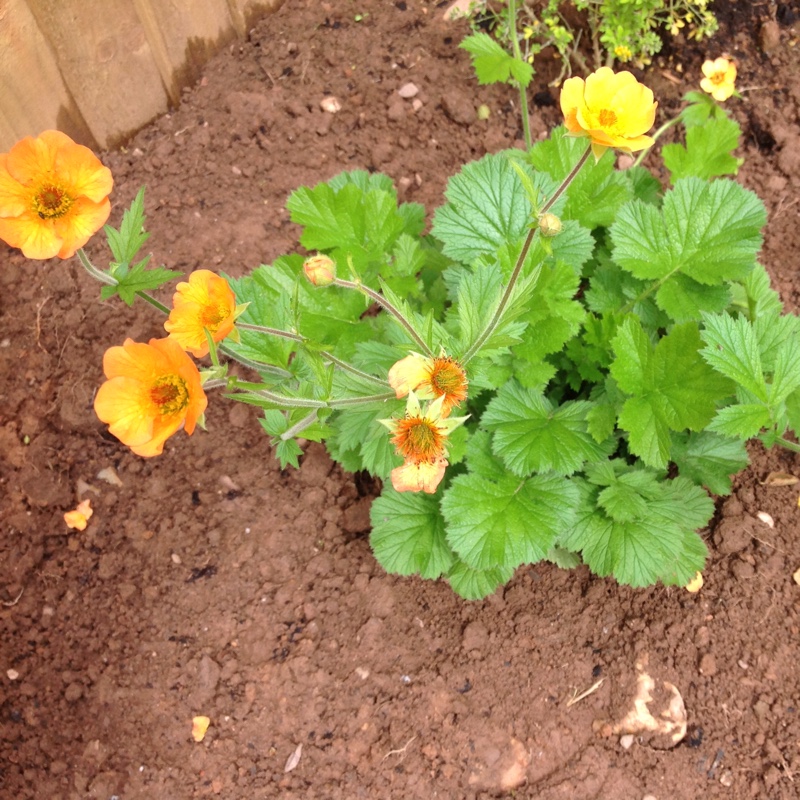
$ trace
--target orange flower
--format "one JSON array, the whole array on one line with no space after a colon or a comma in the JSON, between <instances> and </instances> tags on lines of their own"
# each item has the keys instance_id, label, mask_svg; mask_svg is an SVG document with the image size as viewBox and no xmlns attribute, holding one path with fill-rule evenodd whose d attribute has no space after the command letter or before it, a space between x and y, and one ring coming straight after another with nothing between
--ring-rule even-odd
<instances>
[{"instance_id":1,"label":"orange flower","mask_svg":"<svg viewBox=\"0 0 800 800\"><path fill-rule=\"evenodd\" d=\"M89 520L93 514L90 500L86 499L79 503L75 509L64 514L64 521L69 528L75 529L82 531L86 529Z\"/></svg>"},{"instance_id":2,"label":"orange flower","mask_svg":"<svg viewBox=\"0 0 800 800\"><path fill-rule=\"evenodd\" d=\"M597 159L610 147L629 153L645 149L653 144L654 140L645 134L654 124L657 104L650 89L639 83L631 73L626 71L615 73L609 67L603 67L589 75L586 81L577 77L566 80L561 93L560 102L567 129L571 135L588 137L594 154Z\"/></svg>"},{"instance_id":3,"label":"orange flower","mask_svg":"<svg viewBox=\"0 0 800 800\"><path fill-rule=\"evenodd\" d=\"M208 329L214 342L220 342L233 332L237 314L236 297L225 279L208 270L201 269L194 272L189 276L189 281L178 283L173 299L173 308L164 326L170 337L184 349L197 358L203 357L210 352L204 329Z\"/></svg>"},{"instance_id":4,"label":"orange flower","mask_svg":"<svg viewBox=\"0 0 800 800\"><path fill-rule=\"evenodd\" d=\"M702 71L705 77L701 81L700 85L703 90L719 102L723 102L732 96L735 91L735 83L737 75L736 64L723 57L713 60L706 60L702 66Z\"/></svg>"},{"instance_id":5,"label":"orange flower","mask_svg":"<svg viewBox=\"0 0 800 800\"><path fill-rule=\"evenodd\" d=\"M200 374L194 363L177 342L168 338L151 340L146 344L127 339L123 345L109 348L104 355L103 364L105 374L108 379L99 389L94 402L95 411L100 420L109 424L109 431L138 455L148 457L161 454L166 439L182 428L191 436L207 405L206 396L201 386Z\"/></svg>"},{"instance_id":6,"label":"orange flower","mask_svg":"<svg viewBox=\"0 0 800 800\"><path fill-rule=\"evenodd\" d=\"M32 259L68 258L105 224L110 212L109 195L113 185L112 174L88 148L77 144L60 131L50 130L42 133L38 138L26 137L13 146L7 154L0 154L0 238L13 247L20 248L25 256Z\"/></svg>"},{"instance_id":7,"label":"orange flower","mask_svg":"<svg viewBox=\"0 0 800 800\"><path fill-rule=\"evenodd\" d=\"M392 470L391 477L392 484L396 491L423 491L430 494L435 492L444 475L447 465L447 435L463 423L468 417L444 418L442 410L445 399L443 395L432 402L424 413L414 392L409 390L405 417L401 419L380 420L393 434L391 441L397 452L404 460L404 464Z\"/></svg>"},{"instance_id":8,"label":"orange flower","mask_svg":"<svg viewBox=\"0 0 800 800\"><path fill-rule=\"evenodd\" d=\"M442 416L446 417L467 398L467 379L463 368L453 359L443 355L436 358L430 358L413 353L394 364L388 373L388 382L395 391L398 398L404 397L411 391L415 391L418 397L425 399L434 399L443 396Z\"/></svg>"}]
</instances>

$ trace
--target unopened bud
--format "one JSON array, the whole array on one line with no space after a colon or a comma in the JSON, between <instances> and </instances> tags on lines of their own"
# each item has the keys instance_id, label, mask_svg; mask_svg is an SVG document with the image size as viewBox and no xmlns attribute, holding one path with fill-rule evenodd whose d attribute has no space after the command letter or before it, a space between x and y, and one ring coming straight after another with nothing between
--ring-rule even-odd
<instances>
[{"instance_id":1,"label":"unopened bud","mask_svg":"<svg viewBox=\"0 0 800 800\"><path fill-rule=\"evenodd\" d=\"M330 257L319 254L305 260L303 266L303 270L307 278L316 287L327 286L333 283L336 277L336 264Z\"/></svg>"},{"instance_id":2,"label":"unopened bud","mask_svg":"<svg viewBox=\"0 0 800 800\"><path fill-rule=\"evenodd\" d=\"M562 223L559 217L551 213L544 213L539 219L538 225L541 235L548 238L556 236L562 229Z\"/></svg>"}]
</instances>

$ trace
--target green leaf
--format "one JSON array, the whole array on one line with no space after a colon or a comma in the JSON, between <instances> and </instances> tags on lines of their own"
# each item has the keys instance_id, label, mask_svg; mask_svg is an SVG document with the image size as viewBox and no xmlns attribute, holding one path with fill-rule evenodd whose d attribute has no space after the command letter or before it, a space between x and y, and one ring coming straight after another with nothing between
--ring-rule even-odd
<instances>
[{"instance_id":1,"label":"green leaf","mask_svg":"<svg viewBox=\"0 0 800 800\"><path fill-rule=\"evenodd\" d=\"M692 177L707 179L724 175L736 175L743 160L733 157L732 152L738 147L741 130L738 124L732 120L724 117L719 119L710 120L705 124L689 128L686 133L686 146L676 143L664 145L662 152L665 165L671 174L670 180L673 184L681 178Z\"/></svg>"},{"instance_id":2,"label":"green leaf","mask_svg":"<svg viewBox=\"0 0 800 800\"><path fill-rule=\"evenodd\" d=\"M423 578L434 579L449 571L456 560L445 539L444 524L436 497L417 493L399 493L386 486L381 495L373 501L370 514L372 525L370 542L377 560L387 572L402 575L420 574Z\"/></svg>"},{"instance_id":3,"label":"green leaf","mask_svg":"<svg viewBox=\"0 0 800 800\"><path fill-rule=\"evenodd\" d=\"M481 160L465 165L461 171L450 179L445 194L447 203L435 211L432 234L442 241L444 254L465 264L470 264L481 255L495 256L500 247L510 242L515 243L523 237L530 224L531 207L523 184L509 162L509 156L504 153L486 155ZM539 173L531 176L540 193L548 194L555 190L555 184L546 176Z\"/></svg>"},{"instance_id":4,"label":"green leaf","mask_svg":"<svg viewBox=\"0 0 800 800\"><path fill-rule=\"evenodd\" d=\"M768 392L757 337L751 323L743 317L735 318L727 314L705 315L702 338L706 345L701 351L701 355L709 365L766 404L768 400Z\"/></svg>"},{"instance_id":5,"label":"green leaf","mask_svg":"<svg viewBox=\"0 0 800 800\"><path fill-rule=\"evenodd\" d=\"M470 53L479 84L483 85L508 81L512 78L525 89L529 85L533 75L533 69L532 65L514 58L493 39L485 33L473 33L465 38L459 46Z\"/></svg>"},{"instance_id":6,"label":"green leaf","mask_svg":"<svg viewBox=\"0 0 800 800\"><path fill-rule=\"evenodd\" d=\"M726 438L709 431L702 431L697 433L675 433L672 437L672 458L681 474L694 482L703 486L716 495L728 495L731 491L731 476L736 474L746 467L749 462L748 455L743 443L734 439Z\"/></svg>"},{"instance_id":7,"label":"green leaf","mask_svg":"<svg viewBox=\"0 0 800 800\"><path fill-rule=\"evenodd\" d=\"M742 280L755 265L755 256L761 245L760 230L766 220L764 205L757 196L734 182L724 179L709 183L696 178L680 179L664 197L663 212L639 200L634 200L623 207L611 229L611 237L614 245L613 258L622 267L640 279L665 281L679 272L703 285L718 285L728 280Z\"/></svg>"},{"instance_id":8,"label":"green leaf","mask_svg":"<svg viewBox=\"0 0 800 800\"><path fill-rule=\"evenodd\" d=\"M458 475L443 495L441 507L445 518L448 542L457 555L470 567L483 570L501 567L514 568L523 563L539 561L545 557L561 529L571 524L578 490L566 479L551 475L539 475L523 480L507 478L494 482L474 474Z\"/></svg>"},{"instance_id":9,"label":"green leaf","mask_svg":"<svg viewBox=\"0 0 800 800\"><path fill-rule=\"evenodd\" d=\"M727 436L745 440L755 437L762 429L770 424L771 416L769 408L760 404L747 403L725 407L719 410L714 418L708 426L708 430Z\"/></svg>"},{"instance_id":10,"label":"green leaf","mask_svg":"<svg viewBox=\"0 0 800 800\"><path fill-rule=\"evenodd\" d=\"M572 401L556 406L541 394L519 386L515 381L509 381L489 404L481 419L481 426L494 432L493 449L509 470L522 478L534 472L554 472L560 475L569 475L581 469L584 463L608 457L608 450L596 442L587 431L586 415L593 405L584 401Z\"/></svg>"},{"instance_id":11,"label":"green leaf","mask_svg":"<svg viewBox=\"0 0 800 800\"><path fill-rule=\"evenodd\" d=\"M469 600L479 600L493 593L497 588L510 580L514 572L513 568L500 567L484 570L473 569L458 559L448 573L447 579L454 591L463 598Z\"/></svg>"},{"instance_id":12,"label":"green leaf","mask_svg":"<svg viewBox=\"0 0 800 800\"><path fill-rule=\"evenodd\" d=\"M116 285L104 285L101 290L101 298L105 300L117 294L128 306L132 305L138 292L146 292L154 290L180 276L182 273L163 268L145 269L150 257L149 255L129 268L122 263L113 270L113 274L117 281Z\"/></svg>"},{"instance_id":13,"label":"green leaf","mask_svg":"<svg viewBox=\"0 0 800 800\"><path fill-rule=\"evenodd\" d=\"M299 464L298 457L304 453L294 438L287 440L279 440L274 449L276 458L278 458L282 470L289 466L299 469Z\"/></svg>"},{"instance_id":14,"label":"green leaf","mask_svg":"<svg viewBox=\"0 0 800 800\"><path fill-rule=\"evenodd\" d=\"M144 229L145 216L144 211L144 201L145 187L141 187L130 207L124 212L122 222L118 231L108 224L103 227L107 236L109 245L115 260L118 264L127 265L131 262L150 236Z\"/></svg>"},{"instance_id":15,"label":"green leaf","mask_svg":"<svg viewBox=\"0 0 800 800\"><path fill-rule=\"evenodd\" d=\"M619 476L608 488L597 494L590 492L586 494L577 516L577 522L564 538L566 545L572 550L581 550L584 560L595 573L601 576L613 575L620 583L636 586L647 586L660 579L673 584L685 575L684 584L704 563L705 551L694 530L705 525L713 513L713 503L703 490L680 477L672 481L659 481L653 472L637 471ZM617 518L609 515L605 508L611 509ZM604 505L596 504L602 495Z\"/></svg>"},{"instance_id":16,"label":"green leaf","mask_svg":"<svg viewBox=\"0 0 800 800\"><path fill-rule=\"evenodd\" d=\"M629 316L620 327L613 343L616 356L610 372L621 389L632 397L626 400L619 416L619 426L628 432L631 451L652 467L665 468L669 459L671 439L670 430L702 430L714 416L717 403L732 393L733 387L730 382L709 368L700 356L699 350L701 343L698 327L693 323L677 325L653 348L638 319Z\"/></svg>"}]
</instances>

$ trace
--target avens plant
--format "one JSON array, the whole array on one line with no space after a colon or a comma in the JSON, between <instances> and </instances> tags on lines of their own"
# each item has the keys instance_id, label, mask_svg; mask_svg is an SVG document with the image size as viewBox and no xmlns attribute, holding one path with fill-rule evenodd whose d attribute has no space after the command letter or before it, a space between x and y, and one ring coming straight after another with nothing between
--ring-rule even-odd
<instances>
[{"instance_id":1,"label":"avens plant","mask_svg":"<svg viewBox=\"0 0 800 800\"><path fill-rule=\"evenodd\" d=\"M632 586L692 584L708 556L701 532L714 514L713 496L731 492L731 477L748 465L747 440L799 450L790 433L800 425L800 322L784 312L758 256L766 214L760 199L734 180L739 128L709 95L691 92L679 119L686 136L662 149L667 189L642 165L616 170L616 152L644 154L654 143L655 99L631 74L603 68L586 78L566 80L561 96L564 125L530 148L487 155L452 176L428 234L422 206L400 202L388 176L355 171L294 192L287 203L293 221L304 228L299 243L312 255L286 255L238 280L199 270L178 286L170 309L148 293L174 276L136 256L146 239L141 192L117 229L106 228L114 260L101 271L78 249L81 264L103 284L103 296L146 300L168 315L165 338L111 347L103 360L107 379L97 393L96 410L115 436L143 457L158 455L171 435L201 425L210 389L263 409L262 425L282 466L299 466L305 441L324 441L332 458L350 472L366 471L384 482L372 506L371 548L388 572L446 580L462 598L481 599L509 580L517 567L547 559L567 569L583 562L595 573ZM47 183L13 171L35 147L27 139L6 157L2 183L21 187L4 209L0 232L22 248L35 233L31 258L67 255L83 242L60 240L83 193L102 206L111 181L80 149L78 164L103 184L96 193L47 173ZM228 374L231 359L250 369L250 380ZM55 210L50 219L28 213L30 203ZM730 73L720 67L708 88L715 92ZM64 140L49 135L44 143L62 148Z\"/></svg>"}]
</instances>

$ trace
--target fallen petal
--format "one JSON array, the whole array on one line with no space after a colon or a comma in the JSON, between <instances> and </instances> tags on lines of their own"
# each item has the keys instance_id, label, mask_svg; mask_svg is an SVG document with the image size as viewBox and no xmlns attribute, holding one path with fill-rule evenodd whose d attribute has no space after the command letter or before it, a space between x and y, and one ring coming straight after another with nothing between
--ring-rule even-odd
<instances>
[{"instance_id":1,"label":"fallen petal","mask_svg":"<svg viewBox=\"0 0 800 800\"><path fill-rule=\"evenodd\" d=\"M210 725L210 718L206 716L196 716L192 718L192 736L195 742L202 742Z\"/></svg>"}]
</instances>

